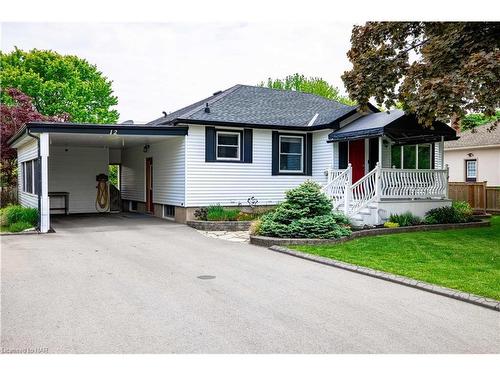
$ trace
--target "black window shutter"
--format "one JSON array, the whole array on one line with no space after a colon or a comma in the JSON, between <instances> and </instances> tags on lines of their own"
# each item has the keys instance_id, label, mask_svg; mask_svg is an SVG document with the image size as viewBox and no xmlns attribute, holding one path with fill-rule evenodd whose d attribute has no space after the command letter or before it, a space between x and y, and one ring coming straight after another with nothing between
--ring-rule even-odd
<instances>
[{"instance_id":1,"label":"black window shutter","mask_svg":"<svg viewBox=\"0 0 500 375\"><path fill-rule=\"evenodd\" d=\"M312 143L313 134L311 133L307 133L306 136L306 160L305 167L306 165L305 171L305 175L312 176Z\"/></svg>"},{"instance_id":2,"label":"black window shutter","mask_svg":"<svg viewBox=\"0 0 500 375\"><path fill-rule=\"evenodd\" d=\"M273 131L272 134L272 175L278 175L279 173L279 134L277 131Z\"/></svg>"},{"instance_id":3,"label":"black window shutter","mask_svg":"<svg viewBox=\"0 0 500 375\"><path fill-rule=\"evenodd\" d=\"M348 143L349 142L345 141L343 142L339 142L338 153L339 151L339 169L346 169L348 165Z\"/></svg>"},{"instance_id":4,"label":"black window shutter","mask_svg":"<svg viewBox=\"0 0 500 375\"><path fill-rule=\"evenodd\" d=\"M205 127L205 158L206 162L211 162L216 160L216 135L215 128L213 127L207 127L209 126Z\"/></svg>"},{"instance_id":5,"label":"black window shutter","mask_svg":"<svg viewBox=\"0 0 500 375\"><path fill-rule=\"evenodd\" d=\"M243 160L244 163L252 163L253 155L253 133L252 129L244 129L243 137L244 141L243 146L244 151Z\"/></svg>"}]
</instances>

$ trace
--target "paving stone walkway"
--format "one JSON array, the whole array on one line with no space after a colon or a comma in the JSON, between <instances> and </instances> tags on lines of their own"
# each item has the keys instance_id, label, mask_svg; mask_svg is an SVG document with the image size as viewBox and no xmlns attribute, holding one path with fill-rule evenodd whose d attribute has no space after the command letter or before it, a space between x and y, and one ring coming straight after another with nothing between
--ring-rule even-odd
<instances>
[{"instance_id":1,"label":"paving stone walkway","mask_svg":"<svg viewBox=\"0 0 500 375\"><path fill-rule=\"evenodd\" d=\"M249 242L249 231L208 231L196 230L200 233L208 237L221 239L234 242Z\"/></svg>"}]
</instances>

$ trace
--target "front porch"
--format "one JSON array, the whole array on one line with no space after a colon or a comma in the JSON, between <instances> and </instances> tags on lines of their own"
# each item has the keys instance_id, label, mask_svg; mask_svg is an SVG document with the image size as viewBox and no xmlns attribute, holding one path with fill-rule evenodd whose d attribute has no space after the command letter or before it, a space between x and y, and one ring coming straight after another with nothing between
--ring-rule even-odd
<instances>
[{"instance_id":1,"label":"front porch","mask_svg":"<svg viewBox=\"0 0 500 375\"><path fill-rule=\"evenodd\" d=\"M342 210L357 225L377 225L387 220L390 215L409 211L418 216L423 216L428 210L450 204L448 197L448 168L444 164L443 155L444 141L456 138L455 131L446 125L438 122L429 128L424 128L418 124L414 118L406 115L401 111L382 112L353 121L330 134L329 141L333 144L334 152L333 167L327 171L328 179L323 189L332 200L335 209Z\"/></svg>"}]
</instances>

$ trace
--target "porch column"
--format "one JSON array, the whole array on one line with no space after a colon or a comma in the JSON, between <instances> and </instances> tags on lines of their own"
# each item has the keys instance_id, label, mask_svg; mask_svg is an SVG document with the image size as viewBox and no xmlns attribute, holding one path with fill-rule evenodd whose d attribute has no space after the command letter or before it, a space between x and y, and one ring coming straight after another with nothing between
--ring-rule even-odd
<instances>
[{"instance_id":1,"label":"porch column","mask_svg":"<svg viewBox=\"0 0 500 375\"><path fill-rule=\"evenodd\" d=\"M41 179L40 183L41 191L41 206L40 219L41 217L40 231L43 233L47 233L50 228L50 206L48 194L48 167L49 145L49 133L40 133L40 157Z\"/></svg>"},{"instance_id":2,"label":"porch column","mask_svg":"<svg viewBox=\"0 0 500 375\"><path fill-rule=\"evenodd\" d=\"M444 168L445 167L444 158L444 136L441 136L440 145L440 168Z\"/></svg>"},{"instance_id":3,"label":"porch column","mask_svg":"<svg viewBox=\"0 0 500 375\"><path fill-rule=\"evenodd\" d=\"M382 136L378 138L378 161L381 166L383 165L382 160L382 155L383 141Z\"/></svg>"}]
</instances>

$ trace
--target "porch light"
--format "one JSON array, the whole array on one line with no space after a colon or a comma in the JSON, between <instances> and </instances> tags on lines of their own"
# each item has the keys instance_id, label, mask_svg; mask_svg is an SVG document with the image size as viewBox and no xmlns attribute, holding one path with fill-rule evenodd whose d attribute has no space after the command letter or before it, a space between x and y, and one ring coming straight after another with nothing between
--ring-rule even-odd
<instances>
[{"instance_id":1,"label":"porch light","mask_svg":"<svg viewBox=\"0 0 500 375\"><path fill-rule=\"evenodd\" d=\"M149 144L145 144L143 150L144 153L147 153L149 150L150 146Z\"/></svg>"}]
</instances>

